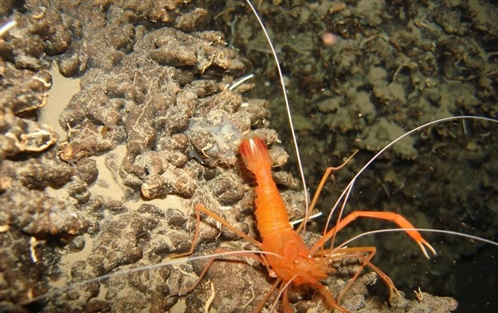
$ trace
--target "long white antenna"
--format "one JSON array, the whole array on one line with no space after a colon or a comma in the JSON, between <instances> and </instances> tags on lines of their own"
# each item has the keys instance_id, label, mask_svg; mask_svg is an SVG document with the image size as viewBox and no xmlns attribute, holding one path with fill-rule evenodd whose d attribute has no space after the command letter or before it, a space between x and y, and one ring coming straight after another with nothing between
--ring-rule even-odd
<instances>
[{"instance_id":1,"label":"long white antenna","mask_svg":"<svg viewBox=\"0 0 498 313\"><path fill-rule=\"evenodd\" d=\"M291 111L284 80L280 64L276 52L269 35L261 18L255 8L249 0L245 0L251 9L259 23L270 47L273 56L276 63L277 68L279 75L280 83L282 90L286 107L286 111L288 116L289 126L291 130L292 138L296 153L296 156L299 169L304 192L304 196L306 208L306 213L304 219L307 222L309 213L308 211L309 203L309 199L307 191L307 186L305 181L301 158L299 152L297 140L294 129L292 118ZM305 229L303 227L303 232Z\"/></svg>"},{"instance_id":2,"label":"long white antenna","mask_svg":"<svg viewBox=\"0 0 498 313\"><path fill-rule=\"evenodd\" d=\"M357 178L367 169L369 165L373 162L385 151L402 139L426 127L439 123L443 122L464 119L477 120L490 121L488 122L498 123L498 120L486 117L474 116L453 116L435 120L424 124L417 127L405 133L394 140L387 145L374 155L356 174L351 180L339 197L330 211L328 219L324 229L328 228L331 217L339 206L342 200L346 204L350 192ZM345 206L344 204L339 211L338 220L342 218L344 212ZM311 254L313 254L320 248L315 244L311 249Z\"/></svg>"}]
</instances>

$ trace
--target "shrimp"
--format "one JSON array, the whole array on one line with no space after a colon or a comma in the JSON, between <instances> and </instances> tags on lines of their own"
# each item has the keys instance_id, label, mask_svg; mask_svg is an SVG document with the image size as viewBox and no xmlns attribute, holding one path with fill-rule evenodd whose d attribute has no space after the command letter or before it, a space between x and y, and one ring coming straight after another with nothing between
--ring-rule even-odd
<instances>
[{"instance_id":1,"label":"shrimp","mask_svg":"<svg viewBox=\"0 0 498 313\"><path fill-rule=\"evenodd\" d=\"M400 215L389 212L376 212L356 211L346 217L334 228L328 232L309 250L302 239L289 223L288 216L285 205L271 176L271 167L272 163L265 143L257 137L242 140L239 149L243 160L246 166L255 176L257 183L255 190L257 196L255 200L257 227L262 239L261 250L272 253L262 258L267 262L274 274L278 278L277 282L282 284L284 312L292 312L287 295L287 283L291 282L295 285L307 285L317 289L329 306L343 312L349 312L339 305L329 290L320 283L333 270L327 265L331 259L338 256L343 257L345 253L367 252L368 256L363 259L364 265L368 265L376 271L389 287L392 292L398 292L388 276L369 262L375 252L375 248L357 249L344 249L338 252L334 250L325 251L318 249L338 231L358 217L367 217L388 220L397 223L401 228L406 229L407 234L419 245L425 256L429 257L426 248L436 255L435 249L415 230L413 225ZM339 295L344 295L344 289ZM351 286L351 282L345 289ZM357 277L358 272L353 279Z\"/></svg>"}]
</instances>

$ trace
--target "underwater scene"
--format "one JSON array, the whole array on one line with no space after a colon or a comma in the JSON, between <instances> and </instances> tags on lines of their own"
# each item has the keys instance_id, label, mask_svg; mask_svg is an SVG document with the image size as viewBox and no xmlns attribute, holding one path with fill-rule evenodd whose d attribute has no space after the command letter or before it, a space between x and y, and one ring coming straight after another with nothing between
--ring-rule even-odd
<instances>
[{"instance_id":1,"label":"underwater scene","mask_svg":"<svg viewBox=\"0 0 498 313\"><path fill-rule=\"evenodd\" d=\"M498 307L498 91L498 5L493 1L460 0L406 1L393 0L325 1L278 0L266 1L94 0L88 1L10 0L0 2L0 312L495 312ZM309 272L296 269L301 260L311 263ZM320 194L310 211L310 199L318 189ZM293 138L297 139L300 161L296 156ZM289 126L287 98L294 126ZM334 168L322 182L322 177L329 166ZM285 206L282 214L276 213L281 201ZM298 227L312 213L315 217Z\"/></svg>"}]
</instances>

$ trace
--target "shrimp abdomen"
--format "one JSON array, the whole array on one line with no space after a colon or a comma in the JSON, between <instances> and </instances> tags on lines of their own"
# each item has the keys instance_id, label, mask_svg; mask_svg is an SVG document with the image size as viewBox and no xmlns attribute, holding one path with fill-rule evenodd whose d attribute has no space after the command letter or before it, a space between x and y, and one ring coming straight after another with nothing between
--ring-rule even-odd
<instances>
[{"instance_id":1,"label":"shrimp abdomen","mask_svg":"<svg viewBox=\"0 0 498 313\"><path fill-rule=\"evenodd\" d=\"M266 169L270 170L272 162L271 161L267 147L263 140L257 137L250 138L244 138L239 147L240 152L243 160L247 168L253 173L257 176L260 169Z\"/></svg>"},{"instance_id":2,"label":"shrimp abdomen","mask_svg":"<svg viewBox=\"0 0 498 313\"><path fill-rule=\"evenodd\" d=\"M243 159L246 166L255 176L257 185L254 189L257 196L255 200L256 209L255 214L257 221L257 227L264 241L267 237L283 231L292 230L284 203L273 180L271 173L271 168L272 162L270 158L268 150L263 140L257 137L243 139L239 147Z\"/></svg>"}]
</instances>

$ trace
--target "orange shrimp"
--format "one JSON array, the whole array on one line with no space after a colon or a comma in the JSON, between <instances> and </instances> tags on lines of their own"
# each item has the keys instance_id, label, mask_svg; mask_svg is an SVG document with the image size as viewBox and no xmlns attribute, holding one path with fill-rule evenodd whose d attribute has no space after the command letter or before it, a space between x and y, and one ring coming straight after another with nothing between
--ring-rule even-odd
<instances>
[{"instance_id":1,"label":"orange shrimp","mask_svg":"<svg viewBox=\"0 0 498 313\"><path fill-rule=\"evenodd\" d=\"M260 138L255 137L243 140L239 148L246 167L255 175L257 183L255 190L257 196L255 200L257 225L258 230L262 238L262 251L272 252L279 256L267 255L266 259L278 278L285 283L291 281L296 285L306 284L317 288L324 296L331 306L343 311L335 302L333 297L319 281L327 277L328 268L312 257L309 250L297 232L291 227L284 202L280 195L271 175L271 162L266 145ZM283 294L285 311L292 312L287 297L287 289Z\"/></svg>"},{"instance_id":2,"label":"orange shrimp","mask_svg":"<svg viewBox=\"0 0 498 313\"><path fill-rule=\"evenodd\" d=\"M339 305L329 290L320 282L333 270L328 265L328 261L334 257L333 251L322 250L318 251L335 233L360 216L388 220L397 223L401 228L406 229L407 234L420 246L424 254L428 257L426 247L435 254L435 250L405 218L397 214L389 212L380 212L360 211L354 212L346 217L320 239L311 250L307 248L302 239L294 229L290 226L285 205L271 176L271 160L266 145L261 139L254 137L242 141L239 148L244 162L249 170L255 175L257 183L255 190L257 196L255 200L257 227L262 239L261 250L273 253L263 257L263 262L268 264L279 279L277 283L282 282L283 294L283 303L285 312L293 312L288 301L286 283L291 282L295 285L307 285L317 289L321 294L329 306L343 312L349 312ZM340 258L346 253L361 257L358 252L367 252L368 256L363 258L363 263L374 269L390 288L391 292L397 292L390 278L369 262L375 252L374 246L364 248L347 248L340 251ZM360 273L358 272L344 289L348 288L354 280ZM346 291L342 290L339 297Z\"/></svg>"}]
</instances>

